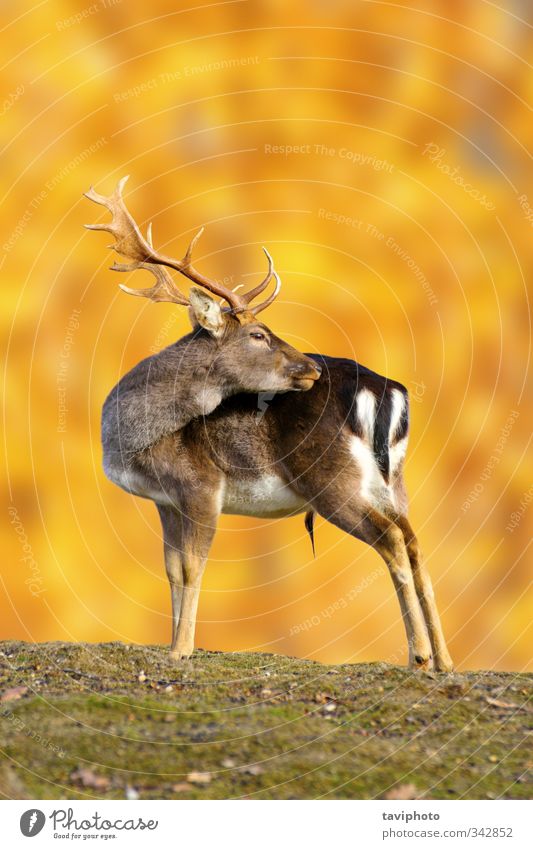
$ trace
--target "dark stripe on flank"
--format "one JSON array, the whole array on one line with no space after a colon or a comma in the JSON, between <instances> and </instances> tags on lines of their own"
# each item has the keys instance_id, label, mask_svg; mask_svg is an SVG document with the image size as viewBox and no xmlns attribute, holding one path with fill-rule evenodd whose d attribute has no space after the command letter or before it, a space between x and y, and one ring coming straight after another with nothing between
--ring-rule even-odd
<instances>
[{"instance_id":1,"label":"dark stripe on flank","mask_svg":"<svg viewBox=\"0 0 533 849\"><path fill-rule=\"evenodd\" d=\"M390 471L389 444L389 432L391 420L392 408L392 402L391 393L386 384L383 388L382 394L376 397L376 412L374 428L373 450L376 460L377 465L386 483L388 483Z\"/></svg>"}]
</instances>

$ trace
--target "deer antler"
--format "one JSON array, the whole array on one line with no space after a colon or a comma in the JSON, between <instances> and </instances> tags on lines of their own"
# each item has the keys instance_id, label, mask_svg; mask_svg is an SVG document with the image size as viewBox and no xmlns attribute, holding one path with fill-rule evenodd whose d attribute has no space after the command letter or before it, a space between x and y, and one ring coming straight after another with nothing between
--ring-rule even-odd
<instances>
[{"instance_id":1,"label":"deer antler","mask_svg":"<svg viewBox=\"0 0 533 849\"><path fill-rule=\"evenodd\" d=\"M148 270L156 277L156 283L153 287L142 289L134 289L120 283L119 286L125 293L137 296L145 297L156 302L169 302L178 303L187 306L189 305L189 301L179 290L175 285L168 271L162 266L140 261L129 264L113 262L112 270L120 272L129 272L141 268ZM153 248L152 235L152 224L150 223L147 229L147 241L150 247ZM86 225L90 230L95 226Z\"/></svg>"},{"instance_id":2,"label":"deer antler","mask_svg":"<svg viewBox=\"0 0 533 849\"><path fill-rule=\"evenodd\" d=\"M234 313L251 312L255 315L272 303L279 291L281 283L274 269L272 259L264 248L269 264L268 272L263 281L247 293L238 293L213 280L206 277L192 266L192 252L203 231L203 226L192 239L182 260L168 257L156 251L153 247L150 223L145 240L138 226L125 205L122 190L129 177L125 176L119 181L112 195L108 197L99 194L91 187L85 196L94 202L104 206L112 213L112 221L108 224L84 225L87 229L108 231L115 237L116 241L114 245L109 246L128 259L133 260L132 264L114 263L112 270L123 272L143 268L152 272L157 280L153 287L137 290L121 285L122 291L157 301L168 301L185 305L189 302L176 286L163 265L178 271L193 282L225 300ZM272 294L263 302L250 308L251 301L263 292L274 275L277 284Z\"/></svg>"}]
</instances>

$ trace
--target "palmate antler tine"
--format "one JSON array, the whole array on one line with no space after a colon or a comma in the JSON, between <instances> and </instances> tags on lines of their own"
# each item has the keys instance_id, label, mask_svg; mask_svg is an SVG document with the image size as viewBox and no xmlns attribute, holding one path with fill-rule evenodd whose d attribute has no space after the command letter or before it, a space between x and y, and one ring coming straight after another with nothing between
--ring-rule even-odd
<instances>
[{"instance_id":1,"label":"palmate antler tine","mask_svg":"<svg viewBox=\"0 0 533 849\"><path fill-rule=\"evenodd\" d=\"M112 221L108 223L103 223L84 225L87 229L108 231L116 238L116 244L109 246L128 259L140 262L153 260L153 249L148 241L143 236L137 224L127 209L122 196L122 190L129 177L125 176L119 180L111 196L106 197L97 193L92 186L85 195L88 199L105 207L112 213Z\"/></svg>"},{"instance_id":2,"label":"palmate antler tine","mask_svg":"<svg viewBox=\"0 0 533 849\"><path fill-rule=\"evenodd\" d=\"M146 263L175 269L195 283L220 297L224 298L234 312L244 312L247 307L246 303L230 289L206 277L196 270L192 264L192 252L203 230L203 227L191 241L184 257L180 260L165 256L154 249L150 228L146 240L126 207L122 195L122 189L128 177L121 179L112 195L108 198L98 194L92 187L86 195L89 199L104 206L111 211L113 217L109 224L86 225L90 229L104 230L114 234L117 243L112 247L120 254L137 263Z\"/></svg>"},{"instance_id":3,"label":"palmate antler tine","mask_svg":"<svg viewBox=\"0 0 533 849\"><path fill-rule=\"evenodd\" d=\"M267 307L277 296L281 284L274 270L271 257L264 248L269 264L268 273L262 282L247 293L239 293L201 274L192 264L192 253L203 231L203 226L191 241L182 260L165 256L153 248L151 223L145 238L125 205L122 195L122 191L128 177L122 177L111 196L107 197L97 193L92 186L86 194L87 198L107 208L112 214L112 222L85 225L87 229L108 231L115 237L116 243L110 247L126 258L134 262L134 266L123 266L117 263L116 270L131 270L138 267L148 268L157 278L156 286L146 290L135 290L122 286L126 291L153 299L171 301L182 304L188 303L173 282L167 272L157 273L154 268L164 266L176 270L193 282L215 295L224 299L234 314L245 313L255 314ZM262 293L274 275L276 282L275 290L267 300L255 307L250 307L251 301Z\"/></svg>"},{"instance_id":4,"label":"palmate antler tine","mask_svg":"<svg viewBox=\"0 0 533 849\"><path fill-rule=\"evenodd\" d=\"M124 284L119 284L120 289L128 294L147 298L155 302L168 302L181 304L185 306L189 306L189 301L179 290L175 285L170 275L163 267L149 263L134 263L130 264L114 263L110 270L121 272L130 272L142 268L151 272L156 278L156 283L151 287L140 289L136 289L129 287Z\"/></svg>"}]
</instances>

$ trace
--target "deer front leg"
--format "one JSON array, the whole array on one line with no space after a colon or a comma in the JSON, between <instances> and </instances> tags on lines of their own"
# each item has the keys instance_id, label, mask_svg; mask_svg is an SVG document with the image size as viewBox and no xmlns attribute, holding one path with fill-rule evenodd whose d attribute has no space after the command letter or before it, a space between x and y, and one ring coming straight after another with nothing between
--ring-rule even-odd
<instances>
[{"instance_id":1,"label":"deer front leg","mask_svg":"<svg viewBox=\"0 0 533 849\"><path fill-rule=\"evenodd\" d=\"M202 578L205 567L206 558L189 549L184 551L182 563L183 583L180 617L171 647L171 657L178 659L190 657L194 649L194 640L197 612Z\"/></svg>"},{"instance_id":2,"label":"deer front leg","mask_svg":"<svg viewBox=\"0 0 533 849\"><path fill-rule=\"evenodd\" d=\"M418 541L406 517L399 517L396 521L403 533L413 575L415 587L425 619L433 651L435 670L440 671L453 671L453 662L448 651L440 620L430 576L423 562Z\"/></svg>"},{"instance_id":3,"label":"deer front leg","mask_svg":"<svg viewBox=\"0 0 533 849\"><path fill-rule=\"evenodd\" d=\"M171 657L178 659L190 657L194 648L194 637L201 582L218 515L216 510L209 511L210 502L209 495L205 494L204 499L187 504L187 508L174 508L158 506L163 528L166 572L170 583L172 603L172 628Z\"/></svg>"}]
</instances>

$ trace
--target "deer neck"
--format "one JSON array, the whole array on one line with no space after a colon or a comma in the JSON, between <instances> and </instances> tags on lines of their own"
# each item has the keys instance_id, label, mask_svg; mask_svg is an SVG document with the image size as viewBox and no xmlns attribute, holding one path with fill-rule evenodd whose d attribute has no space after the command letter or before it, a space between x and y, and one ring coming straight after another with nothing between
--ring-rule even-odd
<instances>
[{"instance_id":1,"label":"deer neck","mask_svg":"<svg viewBox=\"0 0 533 849\"><path fill-rule=\"evenodd\" d=\"M179 340L173 348L178 357L178 370L176 376L174 390L174 402L181 396L188 406L190 404L196 408L194 415L208 415L216 409L223 400L238 392L239 388L234 378L221 363L219 343L205 332L197 331Z\"/></svg>"}]
</instances>

